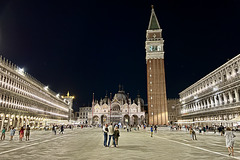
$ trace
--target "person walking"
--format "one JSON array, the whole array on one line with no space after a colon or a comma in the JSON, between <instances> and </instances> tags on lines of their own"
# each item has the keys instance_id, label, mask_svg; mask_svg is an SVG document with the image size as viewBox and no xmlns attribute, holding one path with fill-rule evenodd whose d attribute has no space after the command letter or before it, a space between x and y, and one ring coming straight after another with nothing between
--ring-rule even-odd
<instances>
[{"instance_id":1,"label":"person walking","mask_svg":"<svg viewBox=\"0 0 240 160\"><path fill-rule=\"evenodd\" d=\"M64 128L63 124L60 129L60 133L58 134L62 133L63 135Z\"/></svg>"},{"instance_id":2,"label":"person walking","mask_svg":"<svg viewBox=\"0 0 240 160\"><path fill-rule=\"evenodd\" d=\"M150 130L151 132L151 137L153 137L153 126L152 125Z\"/></svg>"},{"instance_id":3,"label":"person walking","mask_svg":"<svg viewBox=\"0 0 240 160\"><path fill-rule=\"evenodd\" d=\"M108 128L109 134L108 147L110 147L110 143L112 138L113 140L114 147L116 147L115 140L114 135L113 137L114 131L114 127L113 129L112 122Z\"/></svg>"},{"instance_id":4,"label":"person walking","mask_svg":"<svg viewBox=\"0 0 240 160\"><path fill-rule=\"evenodd\" d=\"M6 130L4 126L2 130L1 140L5 140L5 134Z\"/></svg>"},{"instance_id":5,"label":"person walking","mask_svg":"<svg viewBox=\"0 0 240 160\"><path fill-rule=\"evenodd\" d=\"M189 131L191 139L193 139L192 134L193 129L191 128L190 127Z\"/></svg>"},{"instance_id":6,"label":"person walking","mask_svg":"<svg viewBox=\"0 0 240 160\"><path fill-rule=\"evenodd\" d=\"M225 133L224 126L221 126L221 136L225 135Z\"/></svg>"},{"instance_id":7,"label":"person walking","mask_svg":"<svg viewBox=\"0 0 240 160\"><path fill-rule=\"evenodd\" d=\"M234 148L233 150L234 144L234 137L236 137L233 133L229 127L227 127L226 132L224 136L226 137L226 147L228 148L229 156L232 154L233 157L234 155Z\"/></svg>"},{"instance_id":8,"label":"person walking","mask_svg":"<svg viewBox=\"0 0 240 160\"><path fill-rule=\"evenodd\" d=\"M22 139L24 136L24 130L22 126L21 129L19 131L19 140L22 141Z\"/></svg>"},{"instance_id":9,"label":"person walking","mask_svg":"<svg viewBox=\"0 0 240 160\"><path fill-rule=\"evenodd\" d=\"M25 136L26 136L26 141L29 141L30 131L30 127L31 126L27 125Z\"/></svg>"},{"instance_id":10,"label":"person walking","mask_svg":"<svg viewBox=\"0 0 240 160\"><path fill-rule=\"evenodd\" d=\"M155 133L157 133L157 125L154 126Z\"/></svg>"},{"instance_id":11,"label":"person walking","mask_svg":"<svg viewBox=\"0 0 240 160\"><path fill-rule=\"evenodd\" d=\"M118 126L116 126L114 130L114 134L115 144L118 145L118 139L120 136L120 134Z\"/></svg>"},{"instance_id":12,"label":"person walking","mask_svg":"<svg viewBox=\"0 0 240 160\"><path fill-rule=\"evenodd\" d=\"M104 127L103 125L104 138L104 146L107 147L107 143L108 133L108 125L106 123Z\"/></svg>"},{"instance_id":13,"label":"person walking","mask_svg":"<svg viewBox=\"0 0 240 160\"><path fill-rule=\"evenodd\" d=\"M14 140L13 139L14 134L15 136L15 131L17 131L13 128L15 127L11 127L10 132L10 141Z\"/></svg>"},{"instance_id":14,"label":"person walking","mask_svg":"<svg viewBox=\"0 0 240 160\"><path fill-rule=\"evenodd\" d=\"M56 135L56 131L57 127L54 125L53 124L52 130L55 135Z\"/></svg>"},{"instance_id":15,"label":"person walking","mask_svg":"<svg viewBox=\"0 0 240 160\"><path fill-rule=\"evenodd\" d=\"M196 134L195 130L191 128L192 132L192 140L197 140L196 135Z\"/></svg>"}]
</instances>

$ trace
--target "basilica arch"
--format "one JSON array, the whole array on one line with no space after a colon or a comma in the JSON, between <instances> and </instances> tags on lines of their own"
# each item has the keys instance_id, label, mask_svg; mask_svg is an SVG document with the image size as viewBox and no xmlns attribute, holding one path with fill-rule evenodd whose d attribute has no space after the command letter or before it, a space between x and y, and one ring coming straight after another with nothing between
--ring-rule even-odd
<instances>
[{"instance_id":1,"label":"basilica arch","mask_svg":"<svg viewBox=\"0 0 240 160\"><path fill-rule=\"evenodd\" d=\"M124 125L130 125L130 119L129 115L124 115L123 120Z\"/></svg>"},{"instance_id":2,"label":"basilica arch","mask_svg":"<svg viewBox=\"0 0 240 160\"><path fill-rule=\"evenodd\" d=\"M138 125L139 124L138 120L138 116L137 115L133 115L132 117L132 121L133 123L131 124L135 125Z\"/></svg>"},{"instance_id":3,"label":"basilica arch","mask_svg":"<svg viewBox=\"0 0 240 160\"><path fill-rule=\"evenodd\" d=\"M144 124L146 122L144 121L145 119L143 115L142 115L140 119L141 122L139 123Z\"/></svg>"},{"instance_id":4,"label":"basilica arch","mask_svg":"<svg viewBox=\"0 0 240 160\"><path fill-rule=\"evenodd\" d=\"M119 104L117 103L113 103L111 109L111 122L115 123L119 123L121 120L121 116L122 116L121 112L121 108Z\"/></svg>"},{"instance_id":5,"label":"basilica arch","mask_svg":"<svg viewBox=\"0 0 240 160\"><path fill-rule=\"evenodd\" d=\"M93 125L95 125L99 124L99 118L96 114L93 118Z\"/></svg>"},{"instance_id":6,"label":"basilica arch","mask_svg":"<svg viewBox=\"0 0 240 160\"><path fill-rule=\"evenodd\" d=\"M102 115L101 118L101 122L102 126L107 123L107 116L106 115Z\"/></svg>"}]
</instances>

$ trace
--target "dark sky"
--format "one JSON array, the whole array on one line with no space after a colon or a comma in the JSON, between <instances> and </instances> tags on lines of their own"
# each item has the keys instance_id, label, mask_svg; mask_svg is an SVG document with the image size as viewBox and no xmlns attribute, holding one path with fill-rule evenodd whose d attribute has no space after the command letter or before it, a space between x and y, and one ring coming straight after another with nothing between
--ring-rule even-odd
<instances>
[{"instance_id":1,"label":"dark sky","mask_svg":"<svg viewBox=\"0 0 240 160\"><path fill-rule=\"evenodd\" d=\"M168 0L164 1L142 0L91 0L87 1L77 0L57 0L53 1L23 0L9 1L0 1L0 53L5 57L24 69L44 84L49 85L50 89L58 93L64 94L69 90L76 98L74 106L75 109L91 102L93 91L97 98L105 97L105 91L116 93L118 89L118 84L123 84L126 91L130 93L131 98L135 98L139 91L146 102L146 72L145 49L145 39L151 11L151 4L153 4L161 27L163 31L163 37L165 41L165 61L167 92L168 98L178 98L178 93L227 61L240 53L240 0L210 1L190 1Z\"/></svg>"}]
</instances>

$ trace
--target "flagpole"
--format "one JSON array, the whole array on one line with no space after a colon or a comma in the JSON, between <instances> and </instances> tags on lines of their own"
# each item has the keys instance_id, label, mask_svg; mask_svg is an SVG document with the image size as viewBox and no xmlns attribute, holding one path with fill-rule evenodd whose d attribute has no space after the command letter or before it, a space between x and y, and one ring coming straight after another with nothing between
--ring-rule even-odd
<instances>
[{"instance_id":1,"label":"flagpole","mask_svg":"<svg viewBox=\"0 0 240 160\"><path fill-rule=\"evenodd\" d=\"M111 122L111 103L112 93L110 93L110 124Z\"/></svg>"},{"instance_id":2,"label":"flagpole","mask_svg":"<svg viewBox=\"0 0 240 160\"><path fill-rule=\"evenodd\" d=\"M93 94L92 107L92 126L93 124L93 114L94 102L94 92Z\"/></svg>"}]
</instances>

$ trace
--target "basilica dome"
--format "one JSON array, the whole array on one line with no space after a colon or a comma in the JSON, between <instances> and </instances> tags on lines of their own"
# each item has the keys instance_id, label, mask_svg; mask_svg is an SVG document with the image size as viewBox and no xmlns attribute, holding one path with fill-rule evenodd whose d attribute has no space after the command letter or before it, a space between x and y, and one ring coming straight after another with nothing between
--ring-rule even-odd
<instances>
[{"instance_id":1,"label":"basilica dome","mask_svg":"<svg viewBox=\"0 0 240 160\"><path fill-rule=\"evenodd\" d=\"M138 93L137 98L136 97L134 101L137 105L138 103L139 100L142 108L144 105L144 101L140 96Z\"/></svg>"},{"instance_id":2,"label":"basilica dome","mask_svg":"<svg viewBox=\"0 0 240 160\"><path fill-rule=\"evenodd\" d=\"M104 103L108 104L109 97L108 99L108 97L107 94L103 100L103 105Z\"/></svg>"},{"instance_id":3,"label":"basilica dome","mask_svg":"<svg viewBox=\"0 0 240 160\"><path fill-rule=\"evenodd\" d=\"M116 93L114 97L117 97L115 98L119 101L123 101L124 103L127 102L127 96L124 91L118 91L120 92Z\"/></svg>"},{"instance_id":4,"label":"basilica dome","mask_svg":"<svg viewBox=\"0 0 240 160\"><path fill-rule=\"evenodd\" d=\"M114 100L115 99L120 102L127 103L128 97L124 90L123 91L123 87L120 85L119 84L119 89L118 94L117 92L114 96Z\"/></svg>"}]
</instances>

